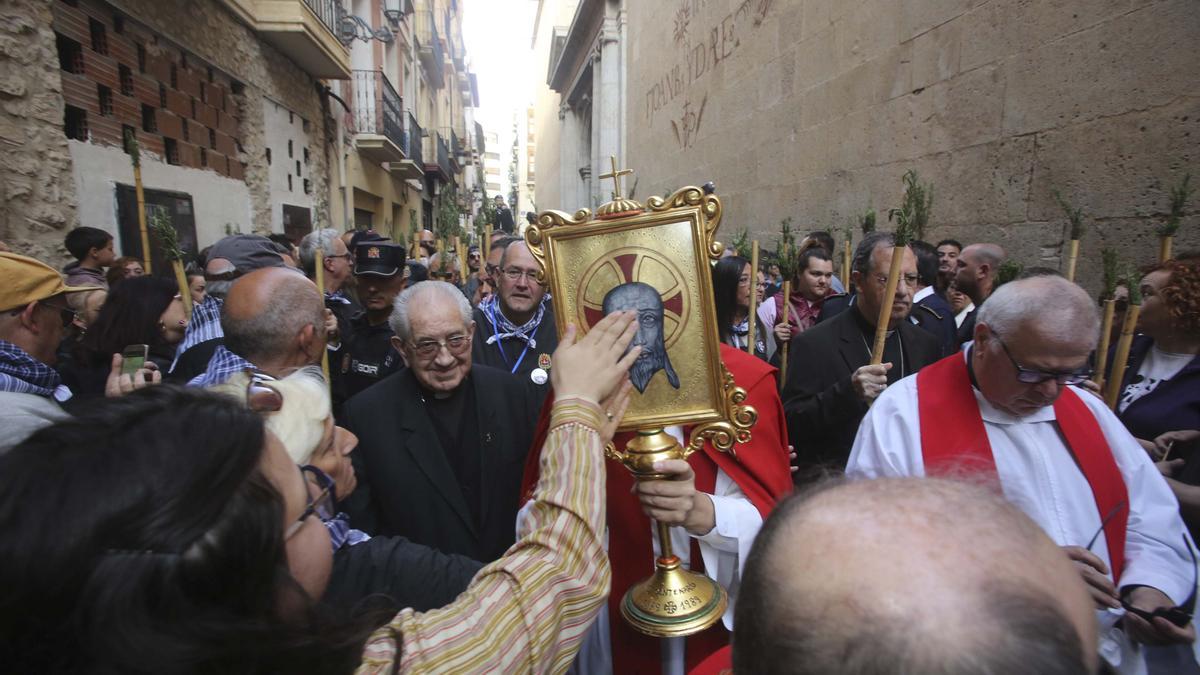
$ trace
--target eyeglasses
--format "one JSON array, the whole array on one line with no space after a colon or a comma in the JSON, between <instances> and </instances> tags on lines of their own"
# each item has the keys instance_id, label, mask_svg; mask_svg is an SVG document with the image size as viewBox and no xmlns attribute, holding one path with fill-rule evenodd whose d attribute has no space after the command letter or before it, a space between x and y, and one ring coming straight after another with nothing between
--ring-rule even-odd
<instances>
[{"instance_id":1,"label":"eyeglasses","mask_svg":"<svg viewBox=\"0 0 1200 675\"><path fill-rule=\"evenodd\" d=\"M246 394L247 408L253 412L257 413L276 412L282 409L283 397L281 392L265 383L270 378L258 373L252 373L247 384Z\"/></svg>"},{"instance_id":2,"label":"eyeglasses","mask_svg":"<svg viewBox=\"0 0 1200 675\"><path fill-rule=\"evenodd\" d=\"M435 279L450 279L454 277L454 272L440 271L430 272L430 276Z\"/></svg>"},{"instance_id":3,"label":"eyeglasses","mask_svg":"<svg viewBox=\"0 0 1200 675\"><path fill-rule=\"evenodd\" d=\"M444 346L452 355L460 355L470 347L472 336L467 334L456 334L440 340L426 339L410 344L415 353L424 358L432 358L438 355Z\"/></svg>"},{"instance_id":4,"label":"eyeglasses","mask_svg":"<svg viewBox=\"0 0 1200 675\"><path fill-rule=\"evenodd\" d=\"M66 307L57 305L44 301L39 301L39 304L52 309L59 310L62 326L65 328L70 326L79 314L76 310Z\"/></svg>"},{"instance_id":5,"label":"eyeglasses","mask_svg":"<svg viewBox=\"0 0 1200 675\"><path fill-rule=\"evenodd\" d=\"M343 254L327 255L323 257L326 259L345 259L349 262L354 260L354 254L347 252Z\"/></svg>"},{"instance_id":6,"label":"eyeglasses","mask_svg":"<svg viewBox=\"0 0 1200 675\"><path fill-rule=\"evenodd\" d=\"M485 263L485 269L489 275L496 275L500 270L499 266L489 263Z\"/></svg>"},{"instance_id":7,"label":"eyeglasses","mask_svg":"<svg viewBox=\"0 0 1200 675\"><path fill-rule=\"evenodd\" d=\"M908 287L915 287L918 283L920 277L916 274L908 274L899 277L898 281L903 281ZM874 275L875 280L879 286L886 286L888 278L888 275Z\"/></svg>"},{"instance_id":8,"label":"eyeglasses","mask_svg":"<svg viewBox=\"0 0 1200 675\"><path fill-rule=\"evenodd\" d=\"M296 521L291 524L285 532L284 539L289 539L299 530L310 516L315 515L323 522L328 522L333 519L336 513L336 492L334 479L315 466L305 465L300 468L307 487L310 478L319 490L318 494L310 496L305 509Z\"/></svg>"},{"instance_id":9,"label":"eyeglasses","mask_svg":"<svg viewBox=\"0 0 1200 675\"><path fill-rule=\"evenodd\" d=\"M1093 370L1087 366L1081 370L1070 372L1046 371L1025 368L1016 361L1005 343L998 334L992 333L1017 372L1016 379L1020 382L1027 384L1040 384L1049 380L1053 379L1060 385L1078 385L1091 377Z\"/></svg>"},{"instance_id":10,"label":"eyeglasses","mask_svg":"<svg viewBox=\"0 0 1200 675\"><path fill-rule=\"evenodd\" d=\"M527 279L528 281L536 283L537 279L538 271L534 270L523 270L516 268L510 268L502 270L503 275L511 282L515 282L523 278Z\"/></svg>"}]
</instances>

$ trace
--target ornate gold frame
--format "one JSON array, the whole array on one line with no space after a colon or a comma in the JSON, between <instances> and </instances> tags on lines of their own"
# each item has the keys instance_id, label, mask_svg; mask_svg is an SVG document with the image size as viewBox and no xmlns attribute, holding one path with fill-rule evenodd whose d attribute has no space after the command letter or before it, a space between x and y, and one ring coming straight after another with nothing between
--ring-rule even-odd
<instances>
[{"instance_id":1,"label":"ornate gold frame","mask_svg":"<svg viewBox=\"0 0 1200 675\"><path fill-rule=\"evenodd\" d=\"M548 284L552 295L558 331L562 333L578 312L579 288L568 288L566 266L586 267L589 261L573 258L567 261L564 249L569 242L583 238L608 237L619 244L623 235L686 222L689 226L691 260L678 261L681 267L693 270L696 284L688 289L695 299L703 328L697 350L702 352L706 366L705 404L649 413L639 409L636 394L621 426L622 431L677 425L692 426L687 452L698 451L707 439L721 450L732 452L735 443L748 441L757 413L753 408L743 405L746 395L721 363L709 263L721 256L724 247L714 238L721 220L722 206L719 198L690 185L665 198L650 197L645 210L636 202L618 197L601 208L602 214L594 219L589 209L582 209L571 215L553 210L540 213L535 224L527 228L525 238L541 269L538 280ZM662 237L680 237L662 228ZM688 352L689 359L698 356Z\"/></svg>"}]
</instances>

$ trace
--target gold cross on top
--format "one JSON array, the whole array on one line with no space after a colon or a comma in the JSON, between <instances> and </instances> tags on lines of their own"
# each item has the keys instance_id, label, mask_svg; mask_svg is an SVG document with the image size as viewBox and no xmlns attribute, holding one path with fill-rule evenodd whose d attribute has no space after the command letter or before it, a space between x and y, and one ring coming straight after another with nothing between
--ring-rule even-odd
<instances>
[{"instance_id":1,"label":"gold cross on top","mask_svg":"<svg viewBox=\"0 0 1200 675\"><path fill-rule=\"evenodd\" d=\"M623 195L621 194L620 177L626 175L632 174L634 172L628 169L622 170L618 170L615 156L610 156L612 171L611 173L602 174L598 177L602 179L611 178L614 180L615 190L613 197L614 201L622 199Z\"/></svg>"}]
</instances>

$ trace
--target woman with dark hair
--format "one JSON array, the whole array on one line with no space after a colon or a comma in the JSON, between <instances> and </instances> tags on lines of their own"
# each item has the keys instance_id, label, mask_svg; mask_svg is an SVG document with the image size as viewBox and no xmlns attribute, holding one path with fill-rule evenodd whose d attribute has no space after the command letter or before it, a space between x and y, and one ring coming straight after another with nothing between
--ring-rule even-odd
<instances>
[{"instance_id":1,"label":"woman with dark hair","mask_svg":"<svg viewBox=\"0 0 1200 675\"><path fill-rule=\"evenodd\" d=\"M173 359L175 347L183 338L188 323L175 281L153 276L129 277L113 286L98 316L78 343L71 364L62 371L64 382L78 399L82 400L103 395L106 380L115 354L122 353L127 346L144 344L148 346L147 363L154 363L160 372L166 373Z\"/></svg>"},{"instance_id":2,"label":"woman with dark hair","mask_svg":"<svg viewBox=\"0 0 1200 675\"><path fill-rule=\"evenodd\" d=\"M606 316L576 344L574 327L569 327L554 354L553 380L556 397L541 458L542 473L515 544L503 557L483 568L453 604L424 614L406 608L388 619L371 612L336 618L318 601L328 583L333 552L327 526L337 488L324 474L296 464L256 411L280 409L279 391L260 378L249 380L244 404L217 393L161 385L89 407L73 419L42 429L0 458L0 582L0 660L9 672L187 673L349 673L358 667L374 672L565 671L607 594L611 574L603 542L605 523L603 447L612 438L629 402L628 369L641 350L624 351L637 331L632 312Z\"/></svg>"},{"instance_id":3,"label":"woman with dark hair","mask_svg":"<svg viewBox=\"0 0 1200 675\"><path fill-rule=\"evenodd\" d=\"M722 258L713 266L712 279L719 335L722 342L738 349L746 350L749 330L748 318L751 292L756 292L754 274L749 262L744 258L735 255ZM755 355L764 360L769 359L771 351L770 338L761 321L756 318L755 341Z\"/></svg>"}]
</instances>

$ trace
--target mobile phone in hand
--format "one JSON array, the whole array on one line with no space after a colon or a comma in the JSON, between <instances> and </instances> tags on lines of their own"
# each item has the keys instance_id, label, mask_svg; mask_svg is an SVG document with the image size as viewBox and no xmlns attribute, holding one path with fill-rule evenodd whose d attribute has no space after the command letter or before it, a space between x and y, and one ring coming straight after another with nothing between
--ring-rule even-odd
<instances>
[{"instance_id":1,"label":"mobile phone in hand","mask_svg":"<svg viewBox=\"0 0 1200 675\"><path fill-rule=\"evenodd\" d=\"M148 345L144 344L127 345L122 352L122 361L121 375L131 375L140 369L143 368L148 355Z\"/></svg>"}]
</instances>

